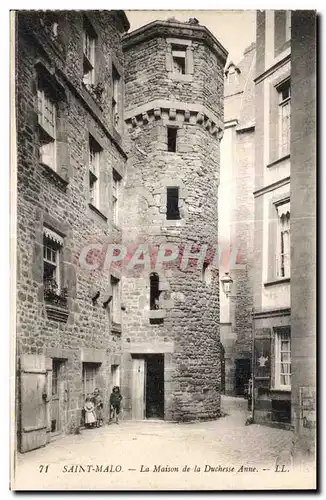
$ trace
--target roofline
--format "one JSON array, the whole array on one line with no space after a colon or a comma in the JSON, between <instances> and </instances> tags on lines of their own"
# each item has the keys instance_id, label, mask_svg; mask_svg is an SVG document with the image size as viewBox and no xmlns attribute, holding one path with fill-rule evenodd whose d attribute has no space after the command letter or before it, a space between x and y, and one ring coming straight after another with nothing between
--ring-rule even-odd
<instances>
[{"instance_id":1,"label":"roofline","mask_svg":"<svg viewBox=\"0 0 326 500\"><path fill-rule=\"evenodd\" d=\"M115 10L114 12L121 22L125 32L127 32L130 28L130 24L126 14L124 10Z\"/></svg>"},{"instance_id":2,"label":"roofline","mask_svg":"<svg viewBox=\"0 0 326 500\"><path fill-rule=\"evenodd\" d=\"M224 47L206 27L201 25L195 25L174 21L166 21L156 20L129 33L122 36L122 44L123 50L127 50L132 46L158 36L181 38L190 39L200 41L208 45L213 52L220 58L224 67L227 59L228 53Z\"/></svg>"}]
</instances>

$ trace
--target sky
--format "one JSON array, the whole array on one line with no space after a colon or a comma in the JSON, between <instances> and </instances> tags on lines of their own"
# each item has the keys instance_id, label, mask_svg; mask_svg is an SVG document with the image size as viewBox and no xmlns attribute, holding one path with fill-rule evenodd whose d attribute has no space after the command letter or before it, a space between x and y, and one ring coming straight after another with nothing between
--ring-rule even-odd
<instances>
[{"instance_id":1,"label":"sky","mask_svg":"<svg viewBox=\"0 0 326 500\"><path fill-rule=\"evenodd\" d=\"M178 20L185 21L192 17L196 17L201 25L205 25L225 48L229 53L229 60L233 60L234 63L238 63L242 58L244 50L255 40L256 18L256 10L188 10L190 11L182 10L169 11L160 10L125 10L131 26L130 31L132 31L155 20L166 20L171 17L175 17Z\"/></svg>"}]
</instances>

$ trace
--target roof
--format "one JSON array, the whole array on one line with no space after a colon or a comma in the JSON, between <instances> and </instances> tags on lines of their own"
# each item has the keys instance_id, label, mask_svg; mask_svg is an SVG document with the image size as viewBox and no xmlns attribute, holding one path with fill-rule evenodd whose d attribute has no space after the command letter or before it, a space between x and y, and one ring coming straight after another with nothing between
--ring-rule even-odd
<instances>
[{"instance_id":1,"label":"roof","mask_svg":"<svg viewBox=\"0 0 326 500\"><path fill-rule=\"evenodd\" d=\"M196 23L198 22L195 18L191 19L187 22L180 22L173 18L166 21L156 20L129 33L125 34L122 38L123 49L126 50L149 39L159 37L173 37L196 40L205 44L214 52L221 61L224 67L228 54L228 52L209 30L204 26Z\"/></svg>"}]
</instances>

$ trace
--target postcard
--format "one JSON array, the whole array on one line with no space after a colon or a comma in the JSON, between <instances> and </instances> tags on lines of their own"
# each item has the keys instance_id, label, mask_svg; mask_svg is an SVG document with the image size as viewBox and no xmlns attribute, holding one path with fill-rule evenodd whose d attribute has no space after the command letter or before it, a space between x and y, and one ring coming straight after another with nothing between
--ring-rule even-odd
<instances>
[{"instance_id":1,"label":"postcard","mask_svg":"<svg viewBox=\"0 0 326 500\"><path fill-rule=\"evenodd\" d=\"M134 11L112 10L17 10L11 12L11 220L12 291L11 490L193 491L316 490L316 12L293 10Z\"/></svg>"}]
</instances>

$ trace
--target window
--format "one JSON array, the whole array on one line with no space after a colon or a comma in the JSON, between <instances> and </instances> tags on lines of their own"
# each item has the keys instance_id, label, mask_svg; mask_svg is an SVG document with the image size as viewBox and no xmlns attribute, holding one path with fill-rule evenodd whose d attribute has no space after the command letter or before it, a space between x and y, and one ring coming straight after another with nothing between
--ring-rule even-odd
<instances>
[{"instance_id":1,"label":"window","mask_svg":"<svg viewBox=\"0 0 326 500\"><path fill-rule=\"evenodd\" d=\"M84 401L88 394L92 394L97 386L96 382L96 378L99 370L100 364L98 363L92 363L84 362L83 365L82 381L83 385L83 395Z\"/></svg>"},{"instance_id":2,"label":"window","mask_svg":"<svg viewBox=\"0 0 326 500\"><path fill-rule=\"evenodd\" d=\"M157 313L152 313L149 318L150 324L161 324L164 322L164 318L162 315L162 308L160 311L160 293L161 295L159 277L157 273L154 272L150 274L150 311L157 311Z\"/></svg>"},{"instance_id":3,"label":"window","mask_svg":"<svg viewBox=\"0 0 326 500\"><path fill-rule=\"evenodd\" d=\"M151 273L150 278L150 310L155 310L159 309L159 299L160 295L159 284L159 277L157 273Z\"/></svg>"},{"instance_id":4,"label":"window","mask_svg":"<svg viewBox=\"0 0 326 500\"><path fill-rule=\"evenodd\" d=\"M211 284L212 280L212 275L211 268L208 263L209 262L204 262L203 265L201 273L201 278L203 283L207 286Z\"/></svg>"},{"instance_id":5,"label":"window","mask_svg":"<svg viewBox=\"0 0 326 500\"><path fill-rule=\"evenodd\" d=\"M286 11L285 18L285 40L287 41L291 39L291 11Z\"/></svg>"},{"instance_id":6,"label":"window","mask_svg":"<svg viewBox=\"0 0 326 500\"><path fill-rule=\"evenodd\" d=\"M173 45L172 48L172 54L173 72L175 73L182 74L186 74L186 51L184 47L182 46Z\"/></svg>"},{"instance_id":7,"label":"window","mask_svg":"<svg viewBox=\"0 0 326 500\"><path fill-rule=\"evenodd\" d=\"M45 289L45 291L51 291L55 295L60 295L62 287L61 281L60 256L63 244L63 238L48 228L44 228L43 239L43 278Z\"/></svg>"},{"instance_id":8,"label":"window","mask_svg":"<svg viewBox=\"0 0 326 500\"><path fill-rule=\"evenodd\" d=\"M177 138L177 130L179 130L175 127L169 127L168 125L167 129L167 133L168 151L171 152L176 152Z\"/></svg>"},{"instance_id":9,"label":"window","mask_svg":"<svg viewBox=\"0 0 326 500\"><path fill-rule=\"evenodd\" d=\"M278 87L279 99L279 153L281 157L290 154L290 131L291 109L291 102L290 85L290 81L286 81L283 85Z\"/></svg>"},{"instance_id":10,"label":"window","mask_svg":"<svg viewBox=\"0 0 326 500\"><path fill-rule=\"evenodd\" d=\"M121 79L120 75L114 65L112 63L112 115L113 125L115 129L120 130L121 124L120 110L121 84Z\"/></svg>"},{"instance_id":11,"label":"window","mask_svg":"<svg viewBox=\"0 0 326 500\"><path fill-rule=\"evenodd\" d=\"M40 156L40 162L56 170L56 118L57 112L56 107L56 103L51 94L48 87L44 85L43 86L40 80L37 92L39 134L40 142L40 148L39 152Z\"/></svg>"},{"instance_id":12,"label":"window","mask_svg":"<svg viewBox=\"0 0 326 500\"><path fill-rule=\"evenodd\" d=\"M111 321L116 324L121 324L121 314L120 293L120 280L112 276L111 277L112 296L111 309Z\"/></svg>"},{"instance_id":13,"label":"window","mask_svg":"<svg viewBox=\"0 0 326 500\"><path fill-rule=\"evenodd\" d=\"M179 220L180 218L179 207L179 188L177 187L168 187L167 190L167 207L166 216L167 220Z\"/></svg>"},{"instance_id":14,"label":"window","mask_svg":"<svg viewBox=\"0 0 326 500\"><path fill-rule=\"evenodd\" d=\"M277 204L278 220L277 252L276 261L276 277L283 278L290 277L290 202L288 202L278 205Z\"/></svg>"},{"instance_id":15,"label":"window","mask_svg":"<svg viewBox=\"0 0 326 500\"><path fill-rule=\"evenodd\" d=\"M57 359L53 359L52 368L52 395L58 395L59 390L58 392L59 386L58 388L59 377L60 371L61 361Z\"/></svg>"},{"instance_id":16,"label":"window","mask_svg":"<svg viewBox=\"0 0 326 500\"><path fill-rule=\"evenodd\" d=\"M291 341L290 334L289 330L283 329L279 331L276 331L275 336L275 388L284 389L291 389Z\"/></svg>"},{"instance_id":17,"label":"window","mask_svg":"<svg viewBox=\"0 0 326 500\"><path fill-rule=\"evenodd\" d=\"M117 227L119 223L119 195L120 189L121 177L113 168L112 175L113 179L112 186L112 204L113 218L113 222Z\"/></svg>"},{"instance_id":18,"label":"window","mask_svg":"<svg viewBox=\"0 0 326 500\"><path fill-rule=\"evenodd\" d=\"M84 21L83 40L83 81L85 85L94 85L95 81L95 45L96 39L95 35L93 31L86 21Z\"/></svg>"},{"instance_id":19,"label":"window","mask_svg":"<svg viewBox=\"0 0 326 500\"><path fill-rule=\"evenodd\" d=\"M95 141L91 135L89 138L89 198L90 204L99 209L100 195L100 187L99 183L100 169L100 157L102 149L96 141Z\"/></svg>"}]
</instances>

